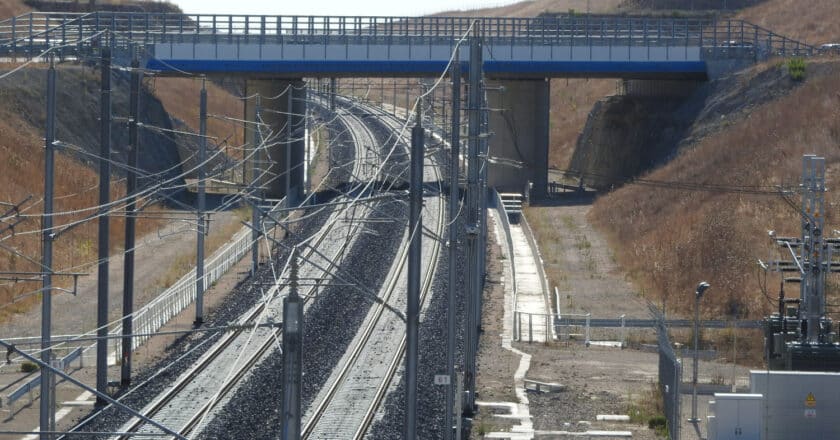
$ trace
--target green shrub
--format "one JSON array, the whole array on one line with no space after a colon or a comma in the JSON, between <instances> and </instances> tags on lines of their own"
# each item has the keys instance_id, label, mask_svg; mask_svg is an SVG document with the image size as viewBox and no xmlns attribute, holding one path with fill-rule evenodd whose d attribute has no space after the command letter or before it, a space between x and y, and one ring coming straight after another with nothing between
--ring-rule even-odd
<instances>
[{"instance_id":1,"label":"green shrub","mask_svg":"<svg viewBox=\"0 0 840 440\"><path fill-rule=\"evenodd\" d=\"M24 373L31 373L36 371L39 369L38 365L32 362L30 362L26 361L22 363L20 367L20 371Z\"/></svg>"},{"instance_id":2,"label":"green shrub","mask_svg":"<svg viewBox=\"0 0 840 440\"><path fill-rule=\"evenodd\" d=\"M652 416L648 421L648 428L654 430L659 437L667 437L668 433L667 426L667 419L662 415Z\"/></svg>"},{"instance_id":3,"label":"green shrub","mask_svg":"<svg viewBox=\"0 0 840 440\"><path fill-rule=\"evenodd\" d=\"M805 79L806 63L804 59L800 58L791 58L786 64L789 74L792 80L797 81L801 81Z\"/></svg>"},{"instance_id":4,"label":"green shrub","mask_svg":"<svg viewBox=\"0 0 840 440\"><path fill-rule=\"evenodd\" d=\"M667 426L667 421L664 415L658 415L649 418L648 423L648 429L656 429Z\"/></svg>"}]
</instances>

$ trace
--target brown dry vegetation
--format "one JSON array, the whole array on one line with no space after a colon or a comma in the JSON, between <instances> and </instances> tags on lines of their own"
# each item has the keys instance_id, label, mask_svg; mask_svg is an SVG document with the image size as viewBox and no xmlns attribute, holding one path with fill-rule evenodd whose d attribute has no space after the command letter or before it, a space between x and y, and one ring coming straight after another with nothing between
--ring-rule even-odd
<instances>
[{"instance_id":1,"label":"brown dry vegetation","mask_svg":"<svg viewBox=\"0 0 840 440\"><path fill-rule=\"evenodd\" d=\"M669 310L687 311L690 303L687 299L698 281L706 279L713 285L714 293L704 305L717 313L728 314L738 307L742 313L755 317L766 314L772 306L760 292L757 282L757 258L779 257L766 238L768 228L783 234L798 235L798 215L777 195L762 196L713 192L698 192L630 185L597 200L590 219L607 234L620 262L651 299L665 304ZM646 177L657 180L740 186L795 185L800 180L801 154L814 153L826 157L828 186L835 189L840 162L840 63L825 63L819 74L813 74L799 87L783 98L757 107L740 120L730 121L728 128L701 141ZM834 212L840 201L840 191L827 193L827 225L834 225L836 218ZM775 65L764 65L755 69L780 69ZM776 279L771 284L775 296Z\"/></svg>"},{"instance_id":2,"label":"brown dry vegetation","mask_svg":"<svg viewBox=\"0 0 840 440\"><path fill-rule=\"evenodd\" d=\"M16 203L32 194L33 200L26 205L26 215L39 215L43 208L42 204L44 165L43 128L33 126L12 108L7 105L0 105L0 153L5 158L0 164L0 188L3 188L0 201ZM56 212L84 209L98 204L98 178L95 171L74 159L62 154L57 154L55 168ZM88 272L92 267L76 267L85 263L90 264L96 260L96 222L88 222L59 237L54 246L54 267L57 272L72 268L76 271ZM11 237L9 231L3 234L1 245L7 249L0 249L0 271L41 271L35 263L14 255L9 249L38 261L41 254L41 234L26 233L40 229L40 218L34 216L15 228L17 235ZM29 294L40 287L40 283L26 282L0 287L0 320L5 319L9 313L24 311L41 297L37 294ZM118 249L122 245L124 234L124 219L119 217L112 217L110 238L113 249ZM87 210L79 214L56 216L55 221L56 226L66 224L92 214ZM146 233L157 226L151 221L138 220L138 233ZM115 182L112 186L112 200L124 196L124 185ZM65 287L72 286L72 280L57 277L56 283Z\"/></svg>"},{"instance_id":3,"label":"brown dry vegetation","mask_svg":"<svg viewBox=\"0 0 840 440\"><path fill-rule=\"evenodd\" d=\"M744 10L737 14L737 18L743 19L762 26L780 34L811 44L818 44L830 42L840 42L840 1L834 0L769 0L761 4Z\"/></svg>"},{"instance_id":4,"label":"brown dry vegetation","mask_svg":"<svg viewBox=\"0 0 840 440\"><path fill-rule=\"evenodd\" d=\"M576 144L578 136L585 126L589 113L596 102L608 95L614 94L616 89L616 80L608 79L553 79L551 81L550 140L549 166L553 168L568 169Z\"/></svg>"},{"instance_id":5,"label":"brown dry vegetation","mask_svg":"<svg viewBox=\"0 0 840 440\"><path fill-rule=\"evenodd\" d=\"M36 233L25 234L24 231L36 231L40 229L41 196L43 192L43 126L38 122L44 115L34 115L18 107L15 99L30 99L43 102L43 96L35 93L19 96L16 85L8 84L9 92L0 89L0 95L9 95L0 104L0 150L5 158L0 164L0 185L3 189L0 201L14 203L32 194L33 200L27 206L26 214L35 215L16 227L17 236L10 238L8 232L3 235L1 244L37 261L41 258L41 236ZM94 169L60 152L56 159L56 211L69 211L89 208L98 204L98 177ZM59 237L54 246L54 268L59 271L74 268L81 264L88 265L73 270L84 272L95 271L97 226L95 221L90 221ZM199 82L187 79L167 79L148 82L151 87L157 86L156 94L164 100L167 110L186 122L191 128L197 126L197 118ZM9 314L25 311L39 301L40 295L36 292L41 283L27 282L11 285L0 285L0 321L8 318ZM210 113L240 117L241 102L220 88L208 83L208 104ZM242 125L211 118L208 127L209 134L228 141L228 145L237 146L243 142ZM15 255L7 249L0 249L0 271L39 271L36 263ZM113 216L111 222L110 238L112 252L119 251L124 240L124 218ZM160 226L160 221L139 219L137 224L139 236L154 231ZM89 210L75 215L57 216L55 220L56 225L66 224L92 214ZM16 75L26 76L43 72L43 66L35 65L3 81L15 81ZM124 196L124 186L121 180L112 185L112 200ZM71 287L72 280L60 276L54 281L64 287ZM215 243L208 243L208 250L213 251Z\"/></svg>"},{"instance_id":6,"label":"brown dry vegetation","mask_svg":"<svg viewBox=\"0 0 840 440\"><path fill-rule=\"evenodd\" d=\"M197 78L164 78L155 78L151 84L155 95L163 104L166 110L171 116L180 120L184 123L194 132L198 132L199 116L199 96L201 88L201 80ZM241 157L241 147L244 143L244 127L242 123L235 122L214 117L208 117L207 132L209 136L214 137L221 148L225 142L228 147L223 151L233 157ZM242 119L244 112L244 105L242 100L208 80L206 84L208 100L207 105L209 115L216 115Z\"/></svg>"},{"instance_id":7,"label":"brown dry vegetation","mask_svg":"<svg viewBox=\"0 0 840 440\"><path fill-rule=\"evenodd\" d=\"M25 5L22 0L0 0L0 19L3 19L15 16L31 11L31 8Z\"/></svg>"},{"instance_id":8,"label":"brown dry vegetation","mask_svg":"<svg viewBox=\"0 0 840 440\"><path fill-rule=\"evenodd\" d=\"M476 17L486 16L511 17L532 17L544 13L567 12L571 10L578 12L586 12L588 3L592 13L603 13L612 11L620 5L623 0L596 0L592 1L582 0L534 0L520 2L513 4L496 8L488 8L469 10L455 10L438 13L432 16L453 16Z\"/></svg>"}]
</instances>

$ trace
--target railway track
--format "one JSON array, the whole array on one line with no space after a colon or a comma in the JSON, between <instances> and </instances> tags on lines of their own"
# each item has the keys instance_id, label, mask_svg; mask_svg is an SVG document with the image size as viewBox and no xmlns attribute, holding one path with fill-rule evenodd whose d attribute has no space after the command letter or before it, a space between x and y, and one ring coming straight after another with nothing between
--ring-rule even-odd
<instances>
[{"instance_id":1,"label":"railway track","mask_svg":"<svg viewBox=\"0 0 840 440\"><path fill-rule=\"evenodd\" d=\"M405 307L407 284L407 266L408 246L402 246L402 250L390 268L386 284L380 292L381 302L372 308L347 351L308 411L304 415L302 437L310 439L340 438L345 439L356 439L364 437L398 370L404 356L406 341L403 321L386 310L384 302L401 309ZM442 242L434 239L424 240L423 255L424 272L421 288L421 306L429 295ZM437 195L426 197L425 209L433 214L431 229L436 236L442 236L445 226L444 215L445 211L440 189ZM424 181L441 182L438 168L432 159L426 159ZM393 133L398 133L403 124L380 114ZM408 239L407 227L403 235L404 244ZM364 107L369 111L377 110Z\"/></svg>"},{"instance_id":2,"label":"railway track","mask_svg":"<svg viewBox=\"0 0 840 440\"><path fill-rule=\"evenodd\" d=\"M279 346L281 331L276 328L256 328L252 330L243 330L227 334L202 356L194 366L183 374L159 396L142 410L143 415L176 430L184 436L200 432L215 408L222 407L232 392L273 347ZM346 251L350 249L364 226L363 221L371 210L362 204L358 204L349 209L343 209L333 213L315 238L301 253L304 263L299 271L302 278L328 280L332 271L341 263ZM266 300L240 320L240 324L271 321L278 322L282 320L282 288L275 283L265 295ZM133 418L121 428L119 432L134 433L116 438L144 438L143 433L154 434L158 431L138 418ZM368 148L372 137L370 132L348 126L355 143L357 156L368 155L362 148ZM359 177L365 175L365 167L362 161L355 161L351 175ZM306 307L317 285L313 285L303 292Z\"/></svg>"}]
</instances>

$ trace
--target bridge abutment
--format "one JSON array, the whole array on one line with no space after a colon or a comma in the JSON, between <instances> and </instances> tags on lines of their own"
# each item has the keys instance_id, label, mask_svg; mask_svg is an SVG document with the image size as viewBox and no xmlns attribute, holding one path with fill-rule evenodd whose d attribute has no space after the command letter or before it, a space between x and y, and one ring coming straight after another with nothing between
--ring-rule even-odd
<instances>
[{"instance_id":1,"label":"bridge abutment","mask_svg":"<svg viewBox=\"0 0 840 440\"><path fill-rule=\"evenodd\" d=\"M292 202L302 199L304 189L305 157L305 139L306 85L302 80L248 79L246 83L246 96L260 95L260 119L263 124L260 137L266 145L265 154L255 155L255 160L258 156L262 161L258 168L268 170L258 182L265 187L265 195L269 198L282 198L288 194ZM248 146L252 148L259 143L256 124L248 122L245 132L245 139ZM245 117L247 121L258 122L256 116L256 98L245 100ZM253 178L249 166L246 181L250 182Z\"/></svg>"},{"instance_id":2,"label":"bridge abutment","mask_svg":"<svg viewBox=\"0 0 840 440\"><path fill-rule=\"evenodd\" d=\"M545 196L548 177L549 127L550 105L550 82L544 78L540 80L492 80L487 82L488 91L487 96L488 106L491 110L489 119L492 135L489 139L489 154L494 160L490 163L488 171L488 185L496 188L501 191L523 192L529 182L533 184L531 191L532 197L539 198ZM517 162L522 166L514 166Z\"/></svg>"}]
</instances>

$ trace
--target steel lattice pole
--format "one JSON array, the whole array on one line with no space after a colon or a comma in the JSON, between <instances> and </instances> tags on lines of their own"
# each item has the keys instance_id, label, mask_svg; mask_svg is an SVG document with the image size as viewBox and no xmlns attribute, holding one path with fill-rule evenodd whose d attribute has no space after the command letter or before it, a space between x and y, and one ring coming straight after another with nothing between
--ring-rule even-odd
<instances>
[{"instance_id":1,"label":"steel lattice pole","mask_svg":"<svg viewBox=\"0 0 840 440\"><path fill-rule=\"evenodd\" d=\"M103 48L101 63L101 107L100 124L101 128L99 160L99 200L98 241L98 275L97 298L97 334L98 338L96 350L96 385L99 392L105 394L107 390L107 349L109 289L109 237L110 225L108 212L108 206L110 199L110 170L111 115L111 48ZM102 407L108 402L97 396L96 407Z\"/></svg>"},{"instance_id":2,"label":"steel lattice pole","mask_svg":"<svg viewBox=\"0 0 840 440\"><path fill-rule=\"evenodd\" d=\"M124 248L123 302L121 384L124 388L130 385L132 362L132 343L133 323L135 246L136 206L137 172L139 147L138 125L139 121L139 91L142 74L139 68L139 61L135 58L132 62L130 93L129 149L126 191L128 198L126 209Z\"/></svg>"},{"instance_id":3,"label":"steel lattice pole","mask_svg":"<svg viewBox=\"0 0 840 440\"><path fill-rule=\"evenodd\" d=\"M49 364L51 360L51 322L52 272L53 213L54 179L54 156L56 96L56 71L54 65L54 59L51 55L49 69L47 73L47 102L46 117L45 150L44 212L42 218L42 266L41 270L45 272L42 279L41 356L43 362ZM48 431L52 417L51 394L53 390L47 385L51 383L51 371L44 367L41 371L41 394L39 420L43 431ZM49 435L41 434L41 440L48 439Z\"/></svg>"},{"instance_id":4,"label":"steel lattice pole","mask_svg":"<svg viewBox=\"0 0 840 440\"><path fill-rule=\"evenodd\" d=\"M408 270L408 290L406 321L406 417L405 430L403 438L409 440L416 439L417 393L418 347L420 300L421 268L422 222L421 214L423 201L422 197L424 145L424 131L421 123L422 119L422 114L418 108L417 114L417 121L412 131L410 170L409 217L409 232L410 236Z\"/></svg>"},{"instance_id":5,"label":"steel lattice pole","mask_svg":"<svg viewBox=\"0 0 840 440\"><path fill-rule=\"evenodd\" d=\"M458 256L457 248L458 230L457 220L458 216L459 190L460 120L460 105L461 81L459 49L455 48L455 62L452 67L451 75L452 83L452 109L450 135L450 143L451 153L450 162L449 221L448 287L447 308L447 375L450 381L447 390L444 430L446 440L451 440L453 433L453 417L455 385L455 362L456 334L457 293L456 288L458 276L457 266Z\"/></svg>"}]
</instances>

